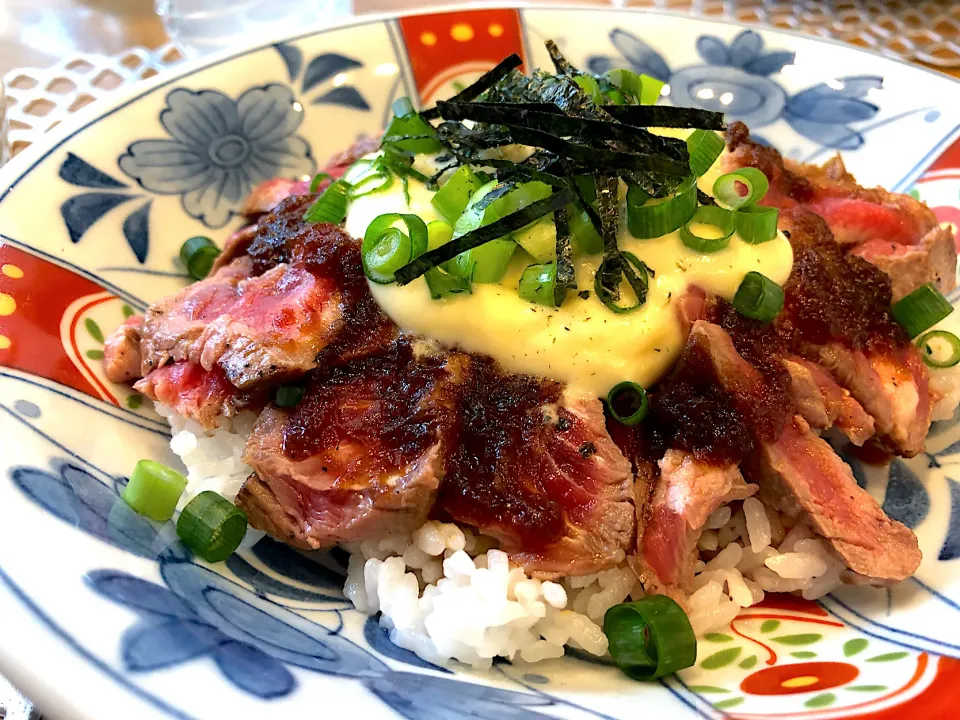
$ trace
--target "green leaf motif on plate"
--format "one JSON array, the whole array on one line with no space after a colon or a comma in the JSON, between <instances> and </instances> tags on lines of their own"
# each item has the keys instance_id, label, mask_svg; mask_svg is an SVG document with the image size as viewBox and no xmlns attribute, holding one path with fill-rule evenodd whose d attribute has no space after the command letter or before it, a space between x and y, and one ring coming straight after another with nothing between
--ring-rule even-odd
<instances>
[{"instance_id":1,"label":"green leaf motif on plate","mask_svg":"<svg viewBox=\"0 0 960 720\"><path fill-rule=\"evenodd\" d=\"M136 313L130 305L124 304L122 307L122 313L124 318L127 319L134 315Z\"/></svg>"},{"instance_id":2,"label":"green leaf motif on plate","mask_svg":"<svg viewBox=\"0 0 960 720\"><path fill-rule=\"evenodd\" d=\"M888 653L872 657L867 659L867 662L886 662L898 660L906 657L910 654L905 651L900 651L896 652Z\"/></svg>"},{"instance_id":3,"label":"green leaf motif on plate","mask_svg":"<svg viewBox=\"0 0 960 720\"><path fill-rule=\"evenodd\" d=\"M757 661L757 655L751 655L750 657L746 658L739 663L739 667L743 669L749 669L756 665Z\"/></svg>"},{"instance_id":4,"label":"green leaf motif on plate","mask_svg":"<svg viewBox=\"0 0 960 720\"><path fill-rule=\"evenodd\" d=\"M887 686L881 685L862 685L858 686L849 686L845 688L847 690L861 692L878 692L882 691L887 690Z\"/></svg>"},{"instance_id":5,"label":"green leaf motif on plate","mask_svg":"<svg viewBox=\"0 0 960 720\"><path fill-rule=\"evenodd\" d=\"M729 642L733 640L733 637L729 635L721 633L709 633L704 636L705 640L712 642Z\"/></svg>"},{"instance_id":6,"label":"green leaf motif on plate","mask_svg":"<svg viewBox=\"0 0 960 720\"><path fill-rule=\"evenodd\" d=\"M84 322L85 327L94 340L102 344L104 341L104 336L102 331L98 324L92 318L87 318Z\"/></svg>"},{"instance_id":7,"label":"green leaf motif on plate","mask_svg":"<svg viewBox=\"0 0 960 720\"><path fill-rule=\"evenodd\" d=\"M796 658L803 659L807 659L816 657L817 653L810 651L799 651L790 653L791 656Z\"/></svg>"},{"instance_id":8,"label":"green leaf motif on plate","mask_svg":"<svg viewBox=\"0 0 960 720\"><path fill-rule=\"evenodd\" d=\"M868 644L868 640L861 638L846 641L843 646L843 652L846 657L850 657L864 650Z\"/></svg>"},{"instance_id":9,"label":"green leaf motif on plate","mask_svg":"<svg viewBox=\"0 0 960 720\"><path fill-rule=\"evenodd\" d=\"M102 360L104 357L104 352L100 350L90 350L85 353L87 358L95 360Z\"/></svg>"},{"instance_id":10,"label":"green leaf motif on plate","mask_svg":"<svg viewBox=\"0 0 960 720\"><path fill-rule=\"evenodd\" d=\"M806 645L814 643L822 639L822 634L816 633L807 633L803 634L799 634L783 636L772 638L772 641L787 645Z\"/></svg>"},{"instance_id":11,"label":"green leaf motif on plate","mask_svg":"<svg viewBox=\"0 0 960 720\"><path fill-rule=\"evenodd\" d=\"M719 709L725 709L729 708L734 707L740 704L744 701L744 697L736 697L738 698L733 698L714 703L714 708Z\"/></svg>"},{"instance_id":12,"label":"green leaf motif on plate","mask_svg":"<svg viewBox=\"0 0 960 720\"><path fill-rule=\"evenodd\" d=\"M826 707L834 703L837 698L835 694L831 693L824 693L808 700L803 704L807 707L814 708Z\"/></svg>"},{"instance_id":13,"label":"green leaf motif on plate","mask_svg":"<svg viewBox=\"0 0 960 720\"><path fill-rule=\"evenodd\" d=\"M719 651L709 656L701 663L701 667L705 669L716 669L724 667L728 665L735 660L741 654L741 647L734 647Z\"/></svg>"},{"instance_id":14,"label":"green leaf motif on plate","mask_svg":"<svg viewBox=\"0 0 960 720\"><path fill-rule=\"evenodd\" d=\"M761 633L768 633L773 631L777 629L780 625L780 621L776 620L765 620L762 625L760 629Z\"/></svg>"},{"instance_id":15,"label":"green leaf motif on plate","mask_svg":"<svg viewBox=\"0 0 960 720\"><path fill-rule=\"evenodd\" d=\"M729 693L730 690L720 687L705 685L690 685L687 689L695 693L704 694L714 694Z\"/></svg>"}]
</instances>

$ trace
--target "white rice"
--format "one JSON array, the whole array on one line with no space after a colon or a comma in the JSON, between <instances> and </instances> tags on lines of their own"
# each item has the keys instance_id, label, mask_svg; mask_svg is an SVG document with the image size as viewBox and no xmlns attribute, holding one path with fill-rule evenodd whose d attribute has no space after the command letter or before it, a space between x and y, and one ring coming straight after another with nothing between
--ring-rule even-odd
<instances>
[{"instance_id":1,"label":"white rice","mask_svg":"<svg viewBox=\"0 0 960 720\"><path fill-rule=\"evenodd\" d=\"M345 548L351 552L344 593L361 612L380 614L380 622L395 643L438 665L456 660L478 668L489 668L495 656L532 662L563 656L565 647L574 647L599 657L607 653L607 640L601 629L604 614L612 606L644 595L634 572L625 565L588 576L564 578L552 583L532 578L511 563L494 540L450 524L430 521L410 535L395 535ZM846 566L802 523L785 530L782 518L754 498L722 507L708 517L698 545L702 557L694 563L695 576L688 601L689 618L698 636L726 626L745 608L759 603L767 592L798 592L808 599L819 598L839 586ZM188 486L182 504L203 490L213 490L233 500L252 470L241 461L245 440L257 419L253 412L242 412L210 432L159 404L156 410L172 424L171 448L187 466ZM264 534L250 529L243 545L254 544Z\"/></svg>"}]
</instances>

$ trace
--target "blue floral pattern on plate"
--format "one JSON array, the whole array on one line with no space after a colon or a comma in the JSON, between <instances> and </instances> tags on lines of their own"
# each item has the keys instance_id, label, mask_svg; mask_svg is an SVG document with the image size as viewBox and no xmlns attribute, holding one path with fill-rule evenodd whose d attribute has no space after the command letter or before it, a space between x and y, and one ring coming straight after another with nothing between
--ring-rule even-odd
<instances>
[{"instance_id":1,"label":"blue floral pattern on plate","mask_svg":"<svg viewBox=\"0 0 960 720\"><path fill-rule=\"evenodd\" d=\"M224 226L239 209L251 189L259 183L275 177L297 177L310 174L317 168L307 140L295 134L303 119L303 110L288 87L278 84L248 89L235 101L216 90L193 91L179 88L167 95L167 107L160 115L160 122L172 138L141 140L133 143L118 161L121 170L149 191L163 195L180 195L184 211L213 229Z\"/></svg>"},{"instance_id":2,"label":"blue floral pattern on plate","mask_svg":"<svg viewBox=\"0 0 960 720\"><path fill-rule=\"evenodd\" d=\"M672 69L660 53L634 34L617 27L610 34L610 40L623 58L600 55L590 56L587 61L589 71L600 74L625 63L634 70L650 75L670 84L670 96L674 104L724 112L730 120L741 120L752 129L763 127L783 119L800 135L833 149L852 150L864 144L863 134L851 124L873 118L878 113L878 107L864 99L870 90L882 87L883 79L880 75L841 77L828 83L820 83L791 96L772 76L794 62L796 53L787 51L765 51L763 37L751 30L744 30L728 44L713 35L700 35L695 48L705 64Z\"/></svg>"}]
</instances>

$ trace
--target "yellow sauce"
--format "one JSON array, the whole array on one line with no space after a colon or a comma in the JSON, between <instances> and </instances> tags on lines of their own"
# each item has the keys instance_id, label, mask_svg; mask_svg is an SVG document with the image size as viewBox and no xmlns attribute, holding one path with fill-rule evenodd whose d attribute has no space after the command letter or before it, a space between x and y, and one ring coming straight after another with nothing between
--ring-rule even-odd
<instances>
[{"instance_id":1,"label":"yellow sauce","mask_svg":"<svg viewBox=\"0 0 960 720\"><path fill-rule=\"evenodd\" d=\"M703 254L683 246L678 231L654 240L638 240L629 235L623 211L619 245L635 254L655 271L644 306L632 312L617 315L606 308L593 292L593 277L601 258L598 254L575 259L578 288L591 291L586 299L570 293L561 308L549 308L524 301L517 292L521 271L534 260L519 248L501 284L473 284L473 292L433 301L422 277L405 286L370 284L371 291L382 308L403 330L428 336L448 346L493 356L509 371L550 377L603 397L615 383L630 379L646 387L652 385L678 360L685 339L675 304L691 284L731 301L746 272L756 270L782 286L791 271L792 249L783 234L765 244L748 245L735 233L726 249L712 254ZM358 198L350 206L345 230L361 239L368 224L378 215L389 212L414 213L427 222L440 218L429 201L433 194L420 183L409 182L411 201L408 208L399 182L386 191ZM699 182L701 189L711 192L720 161ZM686 131L663 131L684 136Z\"/></svg>"}]
</instances>

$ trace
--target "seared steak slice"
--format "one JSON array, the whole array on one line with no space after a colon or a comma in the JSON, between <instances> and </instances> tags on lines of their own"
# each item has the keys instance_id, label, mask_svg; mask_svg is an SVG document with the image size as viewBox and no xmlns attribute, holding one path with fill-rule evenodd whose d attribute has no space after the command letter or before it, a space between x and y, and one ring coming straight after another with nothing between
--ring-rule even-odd
<instances>
[{"instance_id":1,"label":"seared steak slice","mask_svg":"<svg viewBox=\"0 0 960 720\"><path fill-rule=\"evenodd\" d=\"M238 506L247 511L253 525L305 550L416 529L428 518L440 481L454 423L458 388L469 359L465 355L441 353L412 347L408 341L398 341L383 355L337 368L320 368L310 376L302 401L290 412L270 406L262 414L247 444L245 460L257 473L238 497Z\"/></svg>"},{"instance_id":2,"label":"seared steak slice","mask_svg":"<svg viewBox=\"0 0 960 720\"><path fill-rule=\"evenodd\" d=\"M462 395L459 427L436 508L442 516L474 526L500 540L504 550L527 572L542 578L593 573L620 563L633 541L635 523L631 466L607 434L601 403L594 397L567 389L555 382L528 376L502 374L492 360L475 358Z\"/></svg>"},{"instance_id":3,"label":"seared steak slice","mask_svg":"<svg viewBox=\"0 0 960 720\"><path fill-rule=\"evenodd\" d=\"M263 407L263 396L258 393L244 393L232 385L221 368L217 367L207 372L200 364L185 361L171 364L155 369L134 385L135 389L153 400L172 407L178 414L196 421L203 427L209 429L217 427L221 416L232 417L239 409Z\"/></svg>"},{"instance_id":4,"label":"seared steak slice","mask_svg":"<svg viewBox=\"0 0 960 720\"><path fill-rule=\"evenodd\" d=\"M282 201L288 197L298 195L309 195L310 181L294 180L283 178L274 178L257 185L246 199L241 211L244 216L255 218L270 212Z\"/></svg>"},{"instance_id":5,"label":"seared steak slice","mask_svg":"<svg viewBox=\"0 0 960 720\"><path fill-rule=\"evenodd\" d=\"M141 377L141 367L140 332L144 317L140 316L132 316L107 337L104 344L104 371L108 379L116 383L125 383Z\"/></svg>"},{"instance_id":6,"label":"seared steak slice","mask_svg":"<svg viewBox=\"0 0 960 720\"><path fill-rule=\"evenodd\" d=\"M228 238L220 255L216 259L211 272L215 272L238 257L246 254L259 233L285 237L299 234L304 229L303 216L315 199L313 195L297 195L288 200L284 198L266 215L259 217L259 221L240 229Z\"/></svg>"},{"instance_id":7,"label":"seared steak slice","mask_svg":"<svg viewBox=\"0 0 960 720\"><path fill-rule=\"evenodd\" d=\"M744 466L749 478L759 484L766 501L795 518L806 520L829 544L853 571L879 584L899 581L913 574L922 559L916 537L907 527L887 517L876 501L858 485L850 469L833 451L827 443L812 432L806 422L798 416L789 423L776 441L763 443L758 451Z\"/></svg>"},{"instance_id":8,"label":"seared steak slice","mask_svg":"<svg viewBox=\"0 0 960 720\"><path fill-rule=\"evenodd\" d=\"M840 386L821 368L814 363L796 356L788 356L781 359L790 379L789 391L796 409L812 427L823 430L836 426L856 445L862 446L875 432L874 419L866 413L861 405L851 397L850 392Z\"/></svg>"},{"instance_id":9,"label":"seared steak slice","mask_svg":"<svg viewBox=\"0 0 960 720\"><path fill-rule=\"evenodd\" d=\"M833 242L823 221L809 212L794 211L789 214L795 265L784 288L786 304L775 322L778 331L793 351L819 364L833 376L874 419L878 437L890 450L909 457L921 452L930 421L931 403L928 389L929 377L918 351L891 317L889 310L891 297L889 281L883 273L859 257L846 254Z\"/></svg>"},{"instance_id":10,"label":"seared steak slice","mask_svg":"<svg viewBox=\"0 0 960 720\"><path fill-rule=\"evenodd\" d=\"M746 483L736 465L718 466L698 460L686 451L670 449L658 463L660 472L647 512L645 527L638 540L636 559L633 563L646 592L667 594L682 602L693 578L693 566L697 558L697 544L708 517L722 505L735 500L742 500L756 493L758 486Z\"/></svg>"},{"instance_id":11,"label":"seared steak slice","mask_svg":"<svg viewBox=\"0 0 960 720\"><path fill-rule=\"evenodd\" d=\"M934 282L941 291L946 292L956 287L957 254L951 231L940 228L932 211L924 204L909 196L889 192L881 188L868 189L859 186L837 156L821 167L795 163L785 159L774 149L751 142L747 128L741 123L733 123L728 132L728 155L725 162L729 169L751 166L760 169L770 179L770 189L761 203L785 210L804 208L824 218L837 242L873 263L891 276L895 301L925 282Z\"/></svg>"}]
</instances>

